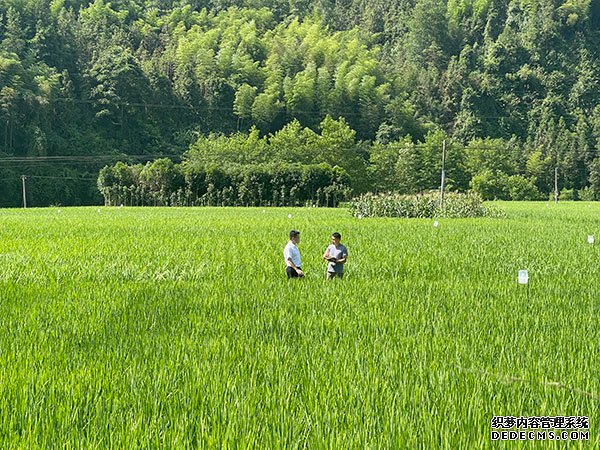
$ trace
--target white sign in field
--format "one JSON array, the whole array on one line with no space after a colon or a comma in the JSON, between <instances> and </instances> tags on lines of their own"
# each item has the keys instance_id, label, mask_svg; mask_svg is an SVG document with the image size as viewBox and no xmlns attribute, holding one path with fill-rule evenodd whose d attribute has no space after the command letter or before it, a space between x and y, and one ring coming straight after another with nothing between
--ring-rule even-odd
<instances>
[{"instance_id":1,"label":"white sign in field","mask_svg":"<svg viewBox=\"0 0 600 450\"><path fill-rule=\"evenodd\" d=\"M528 271L526 270L519 270L518 273L518 283L521 284L528 284Z\"/></svg>"}]
</instances>

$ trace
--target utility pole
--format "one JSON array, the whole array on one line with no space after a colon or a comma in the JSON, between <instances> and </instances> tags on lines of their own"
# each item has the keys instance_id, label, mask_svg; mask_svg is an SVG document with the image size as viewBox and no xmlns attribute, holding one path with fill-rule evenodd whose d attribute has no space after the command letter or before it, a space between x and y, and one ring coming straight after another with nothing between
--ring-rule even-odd
<instances>
[{"instance_id":1,"label":"utility pole","mask_svg":"<svg viewBox=\"0 0 600 450\"><path fill-rule=\"evenodd\" d=\"M27 206L26 201L26 176L24 175L21 176L22 182L22 186L23 202L23 206L24 210Z\"/></svg>"},{"instance_id":2,"label":"utility pole","mask_svg":"<svg viewBox=\"0 0 600 450\"><path fill-rule=\"evenodd\" d=\"M558 189L558 167L555 167L554 187L554 196L555 204L559 203L558 202L558 198L559 194Z\"/></svg>"},{"instance_id":3,"label":"utility pole","mask_svg":"<svg viewBox=\"0 0 600 450\"><path fill-rule=\"evenodd\" d=\"M444 204L444 200L445 178L445 167L446 145L446 140L443 141L442 151L442 155L441 176L440 197L440 208L443 208Z\"/></svg>"}]
</instances>

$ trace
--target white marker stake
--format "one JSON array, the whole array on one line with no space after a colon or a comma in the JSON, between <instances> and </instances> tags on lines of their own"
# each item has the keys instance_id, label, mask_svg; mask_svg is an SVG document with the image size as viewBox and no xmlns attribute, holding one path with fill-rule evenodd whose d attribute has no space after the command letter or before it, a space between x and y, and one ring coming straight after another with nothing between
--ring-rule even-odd
<instances>
[{"instance_id":1,"label":"white marker stake","mask_svg":"<svg viewBox=\"0 0 600 450\"><path fill-rule=\"evenodd\" d=\"M519 270L518 273L518 283L521 284L528 284L528 271L526 270Z\"/></svg>"},{"instance_id":2,"label":"white marker stake","mask_svg":"<svg viewBox=\"0 0 600 450\"><path fill-rule=\"evenodd\" d=\"M595 239L593 235L588 235L587 240L588 244L593 245L595 243Z\"/></svg>"}]
</instances>

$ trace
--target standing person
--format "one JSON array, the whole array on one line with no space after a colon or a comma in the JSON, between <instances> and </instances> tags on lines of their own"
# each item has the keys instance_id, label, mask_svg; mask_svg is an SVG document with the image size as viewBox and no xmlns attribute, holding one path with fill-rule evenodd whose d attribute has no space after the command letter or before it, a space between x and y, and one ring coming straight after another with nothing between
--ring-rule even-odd
<instances>
[{"instance_id":1,"label":"standing person","mask_svg":"<svg viewBox=\"0 0 600 450\"><path fill-rule=\"evenodd\" d=\"M347 260L348 254L347 248L341 243L341 234L335 231L331 236L332 244L328 246L323 256L324 259L328 261L327 272L327 279L330 280L336 277L342 278L344 273L344 266Z\"/></svg>"},{"instance_id":2,"label":"standing person","mask_svg":"<svg viewBox=\"0 0 600 450\"><path fill-rule=\"evenodd\" d=\"M296 230L291 230L289 234L290 239L284 249L284 258L286 265L286 272L288 279L295 278L301 278L305 276L301 268L301 259L299 250L297 245L300 241L300 232Z\"/></svg>"}]
</instances>

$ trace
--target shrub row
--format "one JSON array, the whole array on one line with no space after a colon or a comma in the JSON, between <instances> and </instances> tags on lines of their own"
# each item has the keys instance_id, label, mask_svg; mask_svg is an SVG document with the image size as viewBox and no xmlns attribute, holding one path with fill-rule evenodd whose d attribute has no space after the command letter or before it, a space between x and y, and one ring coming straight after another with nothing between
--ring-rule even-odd
<instances>
[{"instance_id":1,"label":"shrub row","mask_svg":"<svg viewBox=\"0 0 600 450\"><path fill-rule=\"evenodd\" d=\"M326 164L312 165L284 164L262 165L233 165L218 167L214 166L206 167L195 164L175 164L167 159L160 159L145 165L128 165L122 162L101 169L98 180L98 188L104 197L106 205L157 206L295 206L309 204L320 206L336 206L339 202L348 199L350 192L348 176L344 169Z\"/></svg>"}]
</instances>

